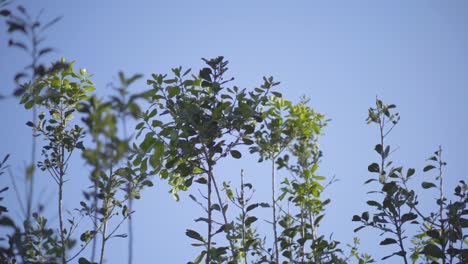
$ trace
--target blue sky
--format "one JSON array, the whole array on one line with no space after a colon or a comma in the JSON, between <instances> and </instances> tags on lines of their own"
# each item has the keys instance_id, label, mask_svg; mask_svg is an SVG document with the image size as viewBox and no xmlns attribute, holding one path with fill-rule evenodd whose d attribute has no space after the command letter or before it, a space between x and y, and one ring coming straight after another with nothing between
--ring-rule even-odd
<instances>
[{"instance_id":1,"label":"blue sky","mask_svg":"<svg viewBox=\"0 0 468 264\"><path fill-rule=\"evenodd\" d=\"M340 179L326 191L332 202L320 231L346 243L352 242L354 225L351 216L364 210L368 187L362 184L370 175L366 167L378 158L373 149L378 140L378 128L366 125L367 110L378 96L386 102L397 104L402 120L390 138L390 144L400 147L392 158L403 166L417 168L418 177L429 177L421 173L426 159L442 144L447 163L446 184L449 193L459 179L468 179L466 172L468 141L466 134L468 127L468 3L463 1L191 1L18 1L34 14L45 7L45 18L63 15L63 19L47 32L47 43L58 49L49 59L64 57L93 72L98 94L104 96L112 91L106 85L116 79L119 69L128 74L141 73L148 77L152 73L164 73L179 65L198 69L203 66L201 59L223 55L231 62L228 75L236 77L235 85L252 88L260 84L263 76L273 76L282 83L280 89L286 98L297 102L301 94L310 97L312 107L332 119L321 141L324 156L320 169L322 175ZM205 229L192 221L202 213L185 194L177 204L167 192L168 186L156 179L155 187L144 192L142 200L137 202L135 218L136 234L135 263L185 263L194 258L196 253L183 233L187 227ZM1 123L1 155L12 153L11 169L18 174L29 158L30 132L23 124L31 117L12 99L0 101ZM256 198L266 200L269 196L268 179L268 165L255 163L256 157L239 161L227 160L218 167L217 175L224 179L238 176L240 168L245 168L248 179L257 184ZM29 61L21 51L8 48L3 23L0 27L0 93L5 94L12 90L14 74ZM83 161L77 158L71 171L67 207L77 208L81 192L75 186L86 186L87 176L82 173ZM111 240L107 263L121 263L126 257L126 240ZM382 256L382 248L375 247L379 233L365 231L360 234L363 243L362 248L376 257ZM49 175L38 175L45 193L35 198L46 201L55 188ZM148 88L143 80L133 87L139 91ZM421 195L422 203L432 203L431 195ZM15 201L11 193L7 202L15 209ZM8 181L4 176L0 181L3 185ZM395 260L386 263L400 263Z\"/></svg>"}]
</instances>

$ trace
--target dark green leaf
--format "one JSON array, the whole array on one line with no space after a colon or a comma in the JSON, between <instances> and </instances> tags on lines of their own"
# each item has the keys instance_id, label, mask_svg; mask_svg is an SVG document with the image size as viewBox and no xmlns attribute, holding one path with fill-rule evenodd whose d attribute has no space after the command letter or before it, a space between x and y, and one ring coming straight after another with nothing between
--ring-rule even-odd
<instances>
[{"instance_id":1,"label":"dark green leaf","mask_svg":"<svg viewBox=\"0 0 468 264\"><path fill-rule=\"evenodd\" d=\"M434 187L435 187L437 186L433 183L429 182L424 182L421 184L424 189L428 189Z\"/></svg>"},{"instance_id":2,"label":"dark green leaf","mask_svg":"<svg viewBox=\"0 0 468 264\"><path fill-rule=\"evenodd\" d=\"M0 13L1 16L8 16L12 13L10 11L5 9L6 10L1 10Z\"/></svg>"},{"instance_id":3,"label":"dark green leaf","mask_svg":"<svg viewBox=\"0 0 468 264\"><path fill-rule=\"evenodd\" d=\"M236 159L240 159L242 155L241 154L239 151L235 150L231 150L230 153L232 157Z\"/></svg>"},{"instance_id":4,"label":"dark green leaf","mask_svg":"<svg viewBox=\"0 0 468 264\"><path fill-rule=\"evenodd\" d=\"M384 245L395 244L398 242L394 239L390 238L387 238L380 242L380 245Z\"/></svg>"},{"instance_id":5,"label":"dark green leaf","mask_svg":"<svg viewBox=\"0 0 468 264\"><path fill-rule=\"evenodd\" d=\"M93 264L91 262L86 259L82 257L80 259L79 257L78 263L81 264Z\"/></svg>"},{"instance_id":6,"label":"dark green leaf","mask_svg":"<svg viewBox=\"0 0 468 264\"><path fill-rule=\"evenodd\" d=\"M403 215L401 219L401 220L403 223L409 221L411 221L417 219L417 215L413 213L407 213Z\"/></svg>"},{"instance_id":7,"label":"dark green leaf","mask_svg":"<svg viewBox=\"0 0 468 264\"><path fill-rule=\"evenodd\" d=\"M369 212L365 212L363 213L362 213L361 217L364 221L368 221L369 219Z\"/></svg>"},{"instance_id":8,"label":"dark green leaf","mask_svg":"<svg viewBox=\"0 0 468 264\"><path fill-rule=\"evenodd\" d=\"M15 227L15 226L14 222L9 218L7 217L3 217L1 218L0 219L0 226L4 226Z\"/></svg>"},{"instance_id":9,"label":"dark green leaf","mask_svg":"<svg viewBox=\"0 0 468 264\"><path fill-rule=\"evenodd\" d=\"M378 154L382 155L382 150L383 152L382 145L381 144L377 144L374 149L375 149L375 150Z\"/></svg>"},{"instance_id":10,"label":"dark green leaf","mask_svg":"<svg viewBox=\"0 0 468 264\"><path fill-rule=\"evenodd\" d=\"M256 203L256 204L249 205L246 209L246 212L248 212L254 209L260 205Z\"/></svg>"},{"instance_id":11,"label":"dark green leaf","mask_svg":"<svg viewBox=\"0 0 468 264\"><path fill-rule=\"evenodd\" d=\"M253 216L248 217L245 221L245 225L250 226L250 224L256 221L257 219L257 217Z\"/></svg>"},{"instance_id":12,"label":"dark green leaf","mask_svg":"<svg viewBox=\"0 0 468 264\"><path fill-rule=\"evenodd\" d=\"M282 94L281 93L272 91L271 93L275 96L278 97L282 97Z\"/></svg>"},{"instance_id":13,"label":"dark green leaf","mask_svg":"<svg viewBox=\"0 0 468 264\"><path fill-rule=\"evenodd\" d=\"M367 226L362 225L364 226L357 227L359 228L354 229L354 232L357 232L366 227Z\"/></svg>"},{"instance_id":14,"label":"dark green leaf","mask_svg":"<svg viewBox=\"0 0 468 264\"><path fill-rule=\"evenodd\" d=\"M207 179L202 177L199 178L194 181L200 184L207 184Z\"/></svg>"},{"instance_id":15,"label":"dark green leaf","mask_svg":"<svg viewBox=\"0 0 468 264\"><path fill-rule=\"evenodd\" d=\"M428 256L434 257L437 258L443 258L444 256L444 255L441 249L437 246L433 244L429 244L425 246L422 252L424 254Z\"/></svg>"},{"instance_id":16,"label":"dark green leaf","mask_svg":"<svg viewBox=\"0 0 468 264\"><path fill-rule=\"evenodd\" d=\"M436 168L436 167L432 165L428 165L422 170L425 172L429 171L435 168Z\"/></svg>"},{"instance_id":17,"label":"dark green leaf","mask_svg":"<svg viewBox=\"0 0 468 264\"><path fill-rule=\"evenodd\" d=\"M368 171L371 172L378 173L380 171L379 166L377 163L373 163L368 166Z\"/></svg>"},{"instance_id":18,"label":"dark green leaf","mask_svg":"<svg viewBox=\"0 0 468 264\"><path fill-rule=\"evenodd\" d=\"M186 235L191 238L197 240L202 241L200 242L205 242L201 235L195 231L188 229L186 231Z\"/></svg>"},{"instance_id":19,"label":"dark green leaf","mask_svg":"<svg viewBox=\"0 0 468 264\"><path fill-rule=\"evenodd\" d=\"M319 215L314 222L314 225L317 226L318 226L320 222L323 218L325 215L323 214L321 215Z\"/></svg>"},{"instance_id":20,"label":"dark green leaf","mask_svg":"<svg viewBox=\"0 0 468 264\"><path fill-rule=\"evenodd\" d=\"M407 176L406 177L408 178L412 176L413 174L414 176L415 170L416 169L410 168L407 170Z\"/></svg>"},{"instance_id":21,"label":"dark green leaf","mask_svg":"<svg viewBox=\"0 0 468 264\"><path fill-rule=\"evenodd\" d=\"M81 141L76 144L76 148L81 150L84 151L85 149L85 148L82 141Z\"/></svg>"},{"instance_id":22,"label":"dark green leaf","mask_svg":"<svg viewBox=\"0 0 468 264\"><path fill-rule=\"evenodd\" d=\"M371 200L370 200L366 202L368 203L367 204L371 206L380 207L381 207L381 204L375 201Z\"/></svg>"},{"instance_id":23,"label":"dark green leaf","mask_svg":"<svg viewBox=\"0 0 468 264\"><path fill-rule=\"evenodd\" d=\"M440 236L439 232L436 230L428 230L426 233L428 236L434 239L438 239Z\"/></svg>"}]
</instances>

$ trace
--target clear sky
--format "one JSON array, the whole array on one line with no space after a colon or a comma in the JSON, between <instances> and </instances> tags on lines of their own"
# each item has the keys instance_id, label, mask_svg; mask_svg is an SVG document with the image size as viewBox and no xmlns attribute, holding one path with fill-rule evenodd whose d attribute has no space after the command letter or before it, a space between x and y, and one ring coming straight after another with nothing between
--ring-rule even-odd
<instances>
[{"instance_id":1,"label":"clear sky","mask_svg":"<svg viewBox=\"0 0 468 264\"><path fill-rule=\"evenodd\" d=\"M204 65L200 59L222 55L231 61L229 75L235 77L237 86L252 87L260 84L263 76L273 76L282 83L280 90L287 99L297 101L302 94L310 97L312 107L332 119L321 142L324 156L320 169L322 175L340 179L326 191L332 202L320 231L346 243L352 242L354 225L351 220L352 215L364 211L368 187L362 183L371 176L367 171L367 165L379 158L372 149L378 140L378 128L366 125L367 110L378 96L386 102L397 104L402 119L389 141L400 149L392 157L404 167L415 167L420 178L425 159L442 144L448 165L446 185L449 192L459 179L468 180L466 172L468 141L468 1L275 1L86 1L18 1L34 14L45 8L44 17L52 18L63 14L63 19L48 31L46 41L57 50L49 59L64 57L93 73L99 96L112 92L106 85L116 79L119 69L128 74L141 73L148 77L152 73L164 73L179 65L198 69ZM135 219L136 228L135 263L186 263L196 255L184 233L186 228L205 228L194 224L193 220L203 212L184 194L177 204L167 192L168 186L157 180L154 187L144 192L142 201L137 201ZM20 175L23 165L29 161L30 131L23 125L31 117L12 99L0 101L1 124L0 137L0 155L12 154L11 165L14 172ZM245 168L248 179L257 185L256 197L260 200L269 198L268 166L255 164L256 157L239 161L227 160L218 167L217 175L224 179L238 176L240 168ZM8 47L3 23L0 27L0 93L5 94L12 92L14 74L29 61L21 51ZM86 187L86 175L83 171L83 161L76 159L66 187L71 191L65 206L77 208L81 193L76 186ZM376 259L383 256L382 248L375 246L379 240L379 232L361 232L363 250L373 254ZM123 263L126 258L126 240L111 240L107 263ZM49 175L39 175L44 192L36 198L51 203L52 222L56 221L50 197L56 189ZM16 204L12 192L7 200L14 213ZM134 86L139 91L147 88L144 79ZM432 202L431 196L422 195L423 203ZM4 176L0 181L2 186L10 182ZM396 258L386 263L399 263Z\"/></svg>"}]
</instances>

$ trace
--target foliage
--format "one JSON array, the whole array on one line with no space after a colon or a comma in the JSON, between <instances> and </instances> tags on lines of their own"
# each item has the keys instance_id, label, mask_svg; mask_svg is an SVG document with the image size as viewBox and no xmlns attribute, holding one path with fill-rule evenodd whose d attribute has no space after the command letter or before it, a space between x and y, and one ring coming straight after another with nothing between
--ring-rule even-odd
<instances>
[{"instance_id":1,"label":"foliage","mask_svg":"<svg viewBox=\"0 0 468 264\"><path fill-rule=\"evenodd\" d=\"M437 167L431 164L424 167L423 172L427 172L437 168L439 172L435 182L423 181L420 186L424 189L438 188L440 197L436 200L437 210L426 215L422 213L417 196L416 191L410 188L408 183L415 177L416 169L410 168L404 171L402 166L394 167L392 161L388 161L388 157L391 155L390 146L385 144L385 140L390 133L397 124L400 118L398 114L392 112L396 106L392 104L386 105L380 100L376 98L376 108L369 108L368 124L377 124L380 132L380 143L375 146L375 151L380 155L380 166L377 162L370 164L368 168L369 172L378 174L378 179L372 178L364 183L378 182L382 189L372 192L381 196L381 201L371 200L366 201L368 205L374 207L375 211L372 215L367 211L353 217L353 221L361 222L361 226L355 229L355 233L364 227L371 227L379 230L387 236L379 243L384 246L391 245L396 245L398 249L390 255L383 257L382 260L395 256L403 258L404 263L415 262L421 259L427 263L463 263L466 259L467 251L464 247L466 237L463 233L463 228L467 228L466 214L467 186L463 180L455 189L455 195L458 201L448 201L443 191L443 180L442 169L446 164L442 159L442 147L437 151L428 160L435 162ZM420 229L420 233L412 235L407 234L411 228L407 225L414 225ZM407 243L408 238L412 238L413 248L409 251Z\"/></svg>"},{"instance_id":2,"label":"foliage","mask_svg":"<svg viewBox=\"0 0 468 264\"><path fill-rule=\"evenodd\" d=\"M239 216L234 220L233 234L232 238L237 242L236 249L238 250L240 259L245 263L249 263L249 254L257 260L250 261L254 263L266 261L264 252L265 244L265 240L261 238L253 224L259 219L251 213L257 208L267 208L270 206L266 203L252 203L253 193L253 185L250 183L245 183L243 169L241 172L241 177L240 191L233 192L226 183L225 188L228 199L240 210Z\"/></svg>"},{"instance_id":3,"label":"foliage","mask_svg":"<svg viewBox=\"0 0 468 264\"><path fill-rule=\"evenodd\" d=\"M148 84L153 86L153 93L148 97L153 107L143 114L143 122L139 123L136 128L140 130L139 134L148 129L139 147L143 153L135 155L133 165L139 165L141 170L145 172L148 162L153 169L150 173L159 173L161 178L167 179L172 187L172 193L177 200L179 190L188 190L194 182L207 186L207 192L201 197L207 201L205 209L207 217L200 220L207 223L208 232L205 238L193 230L187 230L187 236L199 241L197 245L205 247L198 259L202 259L206 254L206 263L227 261L226 253L230 248L232 261L237 261L238 253L234 245L232 234L233 224L228 221L226 213L227 207L223 201L214 173L214 167L220 160L229 155L237 159L241 158L241 154L235 147L244 144L252 144L251 136L254 132L255 123L262 120L261 116L257 109L260 104L265 101L270 88L276 85L272 78L264 79L264 85L249 92L236 86L230 87L224 87L233 79L225 80L224 76L228 63L222 56L211 60L204 60L208 66L200 71L199 76L193 75L185 80L191 70L173 69L174 77L169 79L166 75L152 74L153 79L148 80ZM213 247L212 238L221 231L225 233L230 245L221 247ZM221 212L223 224L218 227L218 231L214 231L213 211ZM212 201L213 187L217 198L217 203Z\"/></svg>"},{"instance_id":4,"label":"foliage","mask_svg":"<svg viewBox=\"0 0 468 264\"><path fill-rule=\"evenodd\" d=\"M325 206L330 203L330 199L321 200L321 195L325 188L320 182L327 178L323 176L317 175L317 171L320 159L322 154L318 146L318 138L321 134L322 128L326 125L323 114L317 113L306 105L308 101L304 100L290 109L289 116L292 127L296 129L295 134L295 138L290 148L290 154L295 158L295 162L289 161L289 157L285 156L281 162L294 177L284 179L282 190L281 199L286 198L288 203L291 203L298 211L294 214L286 213L281 222L285 229L282 236L283 248L287 248L283 253L284 256L295 262L332 263L342 263L343 261L341 254L343 250L338 247L339 241L328 240L324 235L319 235L318 229L322 220L325 216Z\"/></svg>"},{"instance_id":5,"label":"foliage","mask_svg":"<svg viewBox=\"0 0 468 264\"><path fill-rule=\"evenodd\" d=\"M120 79L124 86L118 90L121 97L113 97L104 102L93 96L80 105L80 112L86 116L82 119L86 125L95 147L86 149L83 153L83 157L91 168L90 180L93 187L92 191L84 193L85 201L81 202L81 213L90 218L94 228L85 232L81 237L84 247L93 240L91 259L93 263L96 253L96 235L101 234L101 241L100 264L103 260L106 242L113 237L126 237L126 234L114 235L122 223L129 218L133 211L131 206L126 206L125 202L135 198L140 198L140 192L146 186L153 186L145 174L136 175L127 159L131 152L130 139L125 136L122 140L118 134L118 118L130 115L138 116L139 108L135 101L141 96L137 95L131 95L129 100L125 100L128 91L126 90L131 83L138 78L138 74L127 80L123 73L119 73ZM109 232L109 223L112 218L121 217L117 225Z\"/></svg>"},{"instance_id":6,"label":"foliage","mask_svg":"<svg viewBox=\"0 0 468 264\"><path fill-rule=\"evenodd\" d=\"M140 199L142 190L153 185L152 177L157 176L166 181L174 198L180 200L179 191L186 191L190 199L202 208L202 215L194 220L207 225L204 232L187 228L185 233L199 251L192 263L329 263L375 263L374 257L359 250L360 239L356 237L343 249L343 241L337 241L319 229L327 215L326 209L332 200L323 198L327 187L335 181L319 174L319 165L323 155L318 143L329 120L309 106L309 101L304 98L297 104L287 100L275 89L280 83L264 76L262 85L249 90L231 84L234 78L226 78L228 62L222 57L203 60L207 65L195 74L180 67L172 69L172 74L152 74L147 83L149 89L140 93L131 93L129 87L143 75L138 74L128 77L122 72L118 72L119 84L114 89L118 94L103 99L91 94L96 89L86 69L74 71L74 62L67 63L62 59L47 68L41 60L54 49L40 46L44 31L60 19L54 19L44 25L20 6L13 12L7 1L0 0L0 15L5 18L11 38L8 44L31 54L30 72L20 72L14 78L18 85L13 94L21 97L20 101L33 117L27 124L33 131L32 163L26 170L28 191L24 221L13 218L5 205L0 204L0 227L5 230L0 249L0 263L105 263L107 241L113 238L125 238L129 235L128 262L132 263L133 245L132 225L133 199ZM387 144L387 139L400 120L394 104L385 104L376 98L376 106L369 109L367 122L378 126L379 141L375 148L379 159L368 166L368 171L375 176L364 182L373 188L367 204L371 209L353 216L352 221L359 223L355 233L364 228L376 229L383 237L379 244L394 251L381 259L400 258L403 263L467 263L466 231L468 225L466 204L468 188L463 180L457 185L452 196L444 193L444 161L441 146L428 161L421 173L412 168L405 169L390 160L396 149ZM271 199L270 203L254 200L255 187L247 181L242 169L239 178L224 179L215 169L223 160L247 158L241 151L247 148L259 156L259 162L271 162ZM40 209L33 213L32 197L36 167L48 174L57 187L56 193L58 224L51 223ZM66 180L74 181L68 169L75 151L79 151L89 170L88 178L91 187L83 191L83 199L73 212L63 206ZM418 197L425 190L437 195L432 211L423 210ZM41 158L36 162L35 153L36 137L43 139ZM272 224L272 232L262 233L260 219ZM135 135L127 133L127 122L136 120ZM0 163L0 177L6 172L9 154ZM272 210L270 219L261 219L258 210ZM129 233L117 233L125 221L129 221ZM0 187L2 196L12 192L5 186Z\"/></svg>"},{"instance_id":7,"label":"foliage","mask_svg":"<svg viewBox=\"0 0 468 264\"><path fill-rule=\"evenodd\" d=\"M81 69L79 73L73 71L73 62L68 65L67 69L54 72L40 79L28 90L24 94L20 102L24 104L25 108L29 109L36 105L49 112L41 112L38 117L39 122L36 124L30 121L26 125L32 127L36 136L41 136L46 140L46 144L43 146L42 153L43 160L38 162L37 166L43 171L47 171L58 185L59 234L60 238L59 246L57 250L57 258L61 258L62 262L66 262L66 253L69 245L73 243L71 239L72 232L75 228L73 220L69 232L64 224L63 207L63 190L66 179L68 164L69 159L76 149L84 150L83 142L84 132L82 127L70 124L81 101L87 99L86 93L95 89L85 70Z\"/></svg>"},{"instance_id":8,"label":"foliage","mask_svg":"<svg viewBox=\"0 0 468 264\"><path fill-rule=\"evenodd\" d=\"M19 87L12 93L16 96L21 96L34 81L37 77L41 77L56 70L50 67L50 69L40 62L46 55L55 50L52 47L42 46L44 38L44 32L49 28L58 22L61 18L57 17L46 23L42 23L40 19L41 13L36 16L34 16L27 11L27 9L20 5L16 8L18 12L12 12L6 9L0 11L1 14L7 18L6 22L8 27L8 33L16 33L17 38L9 38L8 45L22 50L31 56L31 64L27 65L24 69L31 69L32 73L29 73L25 70L16 74L14 78ZM0 4L0 8L6 3L9 3L3 0ZM60 64L55 64L54 67L60 67ZM27 80L32 80L32 82L28 82Z\"/></svg>"}]
</instances>

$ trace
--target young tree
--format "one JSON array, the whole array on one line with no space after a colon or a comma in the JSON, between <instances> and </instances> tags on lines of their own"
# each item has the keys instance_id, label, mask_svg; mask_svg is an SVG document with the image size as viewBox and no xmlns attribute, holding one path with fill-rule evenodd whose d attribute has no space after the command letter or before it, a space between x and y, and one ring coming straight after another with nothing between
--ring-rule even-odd
<instances>
[{"instance_id":1,"label":"young tree","mask_svg":"<svg viewBox=\"0 0 468 264\"><path fill-rule=\"evenodd\" d=\"M425 263L435 263L439 261L443 263L462 263L466 262L468 252L464 247L466 237L462 230L468 226L466 219L467 186L463 180L455 189L455 195L458 201L449 201L443 191L443 178L442 169L445 163L442 159L442 149L440 148L429 160L435 162L437 166L429 165L424 168L422 172L427 172L433 169L437 168L439 172L435 182L422 181L421 185L422 189L438 188L439 196L436 201L437 209L427 215L423 214L419 207L419 202L417 198L417 192L409 187L408 182L414 178L416 170L411 168L404 171L402 166L393 167L393 161L387 160L392 153L385 140L390 133L397 124L400 118L399 113L393 113L393 109L397 107L392 104L384 104L380 99L376 99L376 108L369 108L368 124L377 124L380 132L380 142L375 147L375 151L380 155L380 162L369 164L368 171L378 174L378 179L372 178L364 183L378 182L382 189L372 192L380 195L382 201L368 200L367 204L375 208L375 212L372 217L368 211L353 217L353 221L361 222L361 226L355 229L355 233L364 227L371 227L379 230L387 236L379 243L384 246L396 245L398 250L391 254L382 258L382 260L395 256L400 257L404 263L415 262L422 258ZM409 225L415 226L422 233L412 234L407 234L412 230ZM408 248L407 241L409 237L414 245L412 249Z\"/></svg>"},{"instance_id":2,"label":"young tree","mask_svg":"<svg viewBox=\"0 0 468 264\"><path fill-rule=\"evenodd\" d=\"M200 220L207 223L207 234L205 239L194 230L187 230L187 235L202 243L198 245L205 247L196 262L200 262L205 257L206 263L228 261L225 256L227 249L231 251L230 259L236 263L239 257L232 238L232 223L227 216L227 206L222 198L217 178L214 174L214 167L220 160L229 155L235 158L241 158L241 154L235 147L244 144L252 144L251 136L255 131L255 123L262 120L261 115L257 109L261 103L265 101L271 87L275 85L271 78L265 80L263 85L251 92L235 87L225 87L232 79L225 79L228 63L222 56L214 59L204 60L208 66L200 71L198 76L192 75L192 79L185 79L191 70L182 71L182 67L173 69L174 77L169 79L164 75L153 75L153 79L147 81L153 88L153 93L150 97L150 103L154 106L143 115L144 121L136 126L142 132L149 129L140 145L142 153L135 156L134 164L146 168L148 162L159 173L161 178L168 179L171 186L173 195L178 199L177 191L186 190L195 182L206 185L207 190L202 196L206 201L205 209L207 216ZM215 247L212 240L215 235L221 232L225 232L229 247ZM218 230L214 231L215 222L213 218L213 211L219 211L223 219ZM213 191L216 196L217 202L212 202ZM153 118L158 114L159 119Z\"/></svg>"}]
</instances>

